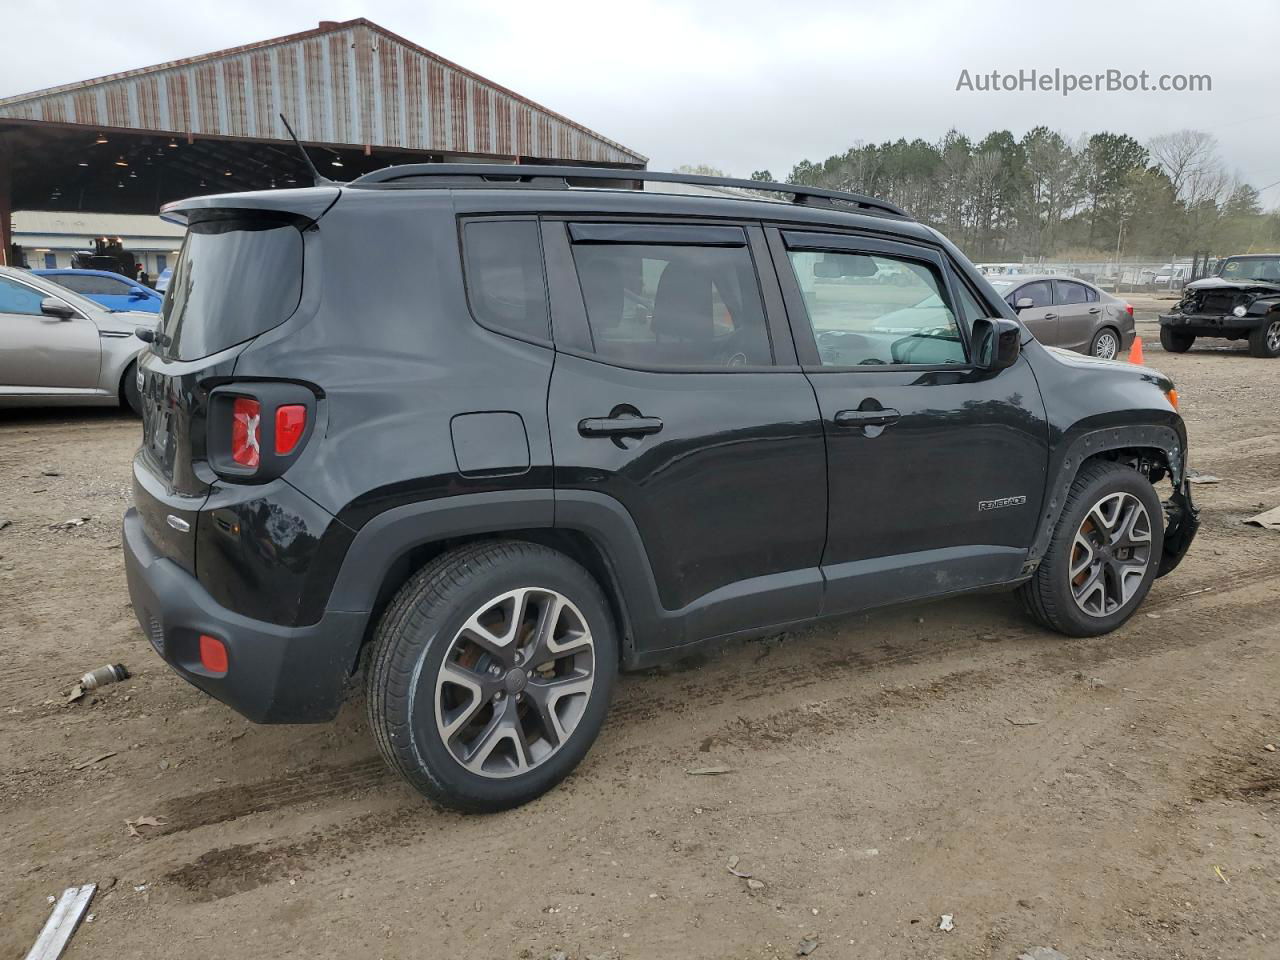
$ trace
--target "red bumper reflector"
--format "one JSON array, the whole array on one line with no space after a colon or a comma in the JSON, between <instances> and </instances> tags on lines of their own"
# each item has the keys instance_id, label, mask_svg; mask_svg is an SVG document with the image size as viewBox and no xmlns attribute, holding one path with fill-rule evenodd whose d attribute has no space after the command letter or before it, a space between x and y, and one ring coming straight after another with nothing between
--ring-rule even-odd
<instances>
[{"instance_id":1,"label":"red bumper reflector","mask_svg":"<svg viewBox=\"0 0 1280 960\"><path fill-rule=\"evenodd\" d=\"M280 456L292 453L301 439L306 427L306 406L296 404L278 406L275 415L275 453Z\"/></svg>"},{"instance_id":2,"label":"red bumper reflector","mask_svg":"<svg viewBox=\"0 0 1280 960\"><path fill-rule=\"evenodd\" d=\"M203 666L210 672L224 674L228 671L228 655L225 645L217 638L202 634L199 638L200 659Z\"/></svg>"}]
</instances>

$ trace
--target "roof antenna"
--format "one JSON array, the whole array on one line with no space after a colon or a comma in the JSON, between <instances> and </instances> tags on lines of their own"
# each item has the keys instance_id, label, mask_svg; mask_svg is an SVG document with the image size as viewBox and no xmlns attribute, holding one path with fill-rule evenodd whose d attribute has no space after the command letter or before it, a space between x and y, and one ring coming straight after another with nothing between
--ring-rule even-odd
<instances>
[{"instance_id":1,"label":"roof antenna","mask_svg":"<svg viewBox=\"0 0 1280 960\"><path fill-rule=\"evenodd\" d=\"M313 175L314 185L318 186L334 184L336 182L324 176L319 172L301 144L285 116L281 113L279 117L290 137L297 147L307 167Z\"/></svg>"}]
</instances>

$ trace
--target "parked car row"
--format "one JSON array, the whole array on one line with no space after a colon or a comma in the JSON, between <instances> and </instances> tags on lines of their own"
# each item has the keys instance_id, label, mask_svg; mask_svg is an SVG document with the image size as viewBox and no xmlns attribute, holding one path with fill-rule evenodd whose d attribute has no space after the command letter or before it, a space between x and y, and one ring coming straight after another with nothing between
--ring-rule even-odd
<instances>
[{"instance_id":1,"label":"parked car row","mask_svg":"<svg viewBox=\"0 0 1280 960\"><path fill-rule=\"evenodd\" d=\"M112 309L47 277L28 270L0 266L0 405L125 405L137 413L141 413L136 374L138 356L142 343L135 334L139 327L155 329L158 313L133 309Z\"/></svg>"}]
</instances>

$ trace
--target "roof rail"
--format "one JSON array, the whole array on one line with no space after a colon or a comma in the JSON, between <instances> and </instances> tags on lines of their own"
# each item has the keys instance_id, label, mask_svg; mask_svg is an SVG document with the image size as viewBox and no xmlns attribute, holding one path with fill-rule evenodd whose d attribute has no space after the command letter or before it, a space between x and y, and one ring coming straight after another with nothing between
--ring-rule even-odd
<instances>
[{"instance_id":1,"label":"roof rail","mask_svg":"<svg viewBox=\"0 0 1280 960\"><path fill-rule=\"evenodd\" d=\"M636 181L685 184L789 194L795 203L813 205L831 205L835 202L850 204L864 209L912 219L903 209L887 201L863 195L802 185L711 176L632 169L557 165L464 163L417 163L389 166L363 175L344 185L361 188L384 187L409 187L522 186L568 188L571 180L626 182ZM435 184L404 181L422 181L430 178L442 181Z\"/></svg>"}]
</instances>

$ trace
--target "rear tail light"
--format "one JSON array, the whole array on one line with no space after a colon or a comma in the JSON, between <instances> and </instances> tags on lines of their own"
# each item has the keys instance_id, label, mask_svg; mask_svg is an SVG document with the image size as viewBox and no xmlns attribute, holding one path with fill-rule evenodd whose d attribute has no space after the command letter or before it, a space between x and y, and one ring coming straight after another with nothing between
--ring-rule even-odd
<instances>
[{"instance_id":1,"label":"rear tail light","mask_svg":"<svg viewBox=\"0 0 1280 960\"><path fill-rule=\"evenodd\" d=\"M292 453L302 438L306 425L306 407L300 404L290 404L277 407L275 415L275 454L286 455Z\"/></svg>"},{"instance_id":2,"label":"rear tail light","mask_svg":"<svg viewBox=\"0 0 1280 960\"><path fill-rule=\"evenodd\" d=\"M233 405L231 436L231 456L234 463L244 467L257 468L260 462L261 419L261 404L256 400L245 397L235 397Z\"/></svg>"},{"instance_id":3,"label":"rear tail light","mask_svg":"<svg viewBox=\"0 0 1280 960\"><path fill-rule=\"evenodd\" d=\"M1134 308L1131 304L1125 303L1125 309L1129 316L1132 317L1134 316Z\"/></svg>"},{"instance_id":4,"label":"rear tail light","mask_svg":"<svg viewBox=\"0 0 1280 960\"><path fill-rule=\"evenodd\" d=\"M206 452L209 465L222 479L254 483L266 482L282 475L297 458L306 444L316 421L317 390L301 383L277 381L238 381L217 387L210 392L206 439Z\"/></svg>"}]
</instances>

